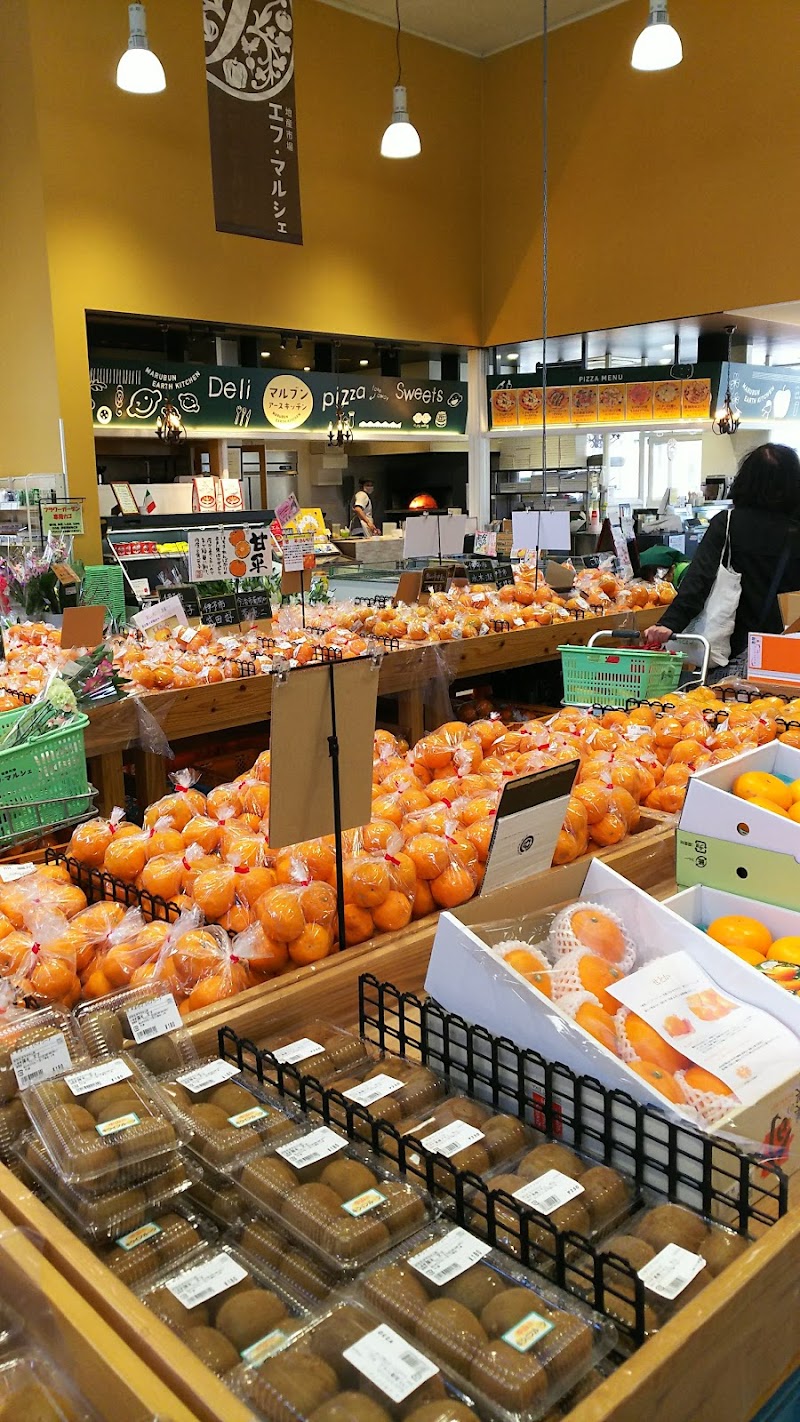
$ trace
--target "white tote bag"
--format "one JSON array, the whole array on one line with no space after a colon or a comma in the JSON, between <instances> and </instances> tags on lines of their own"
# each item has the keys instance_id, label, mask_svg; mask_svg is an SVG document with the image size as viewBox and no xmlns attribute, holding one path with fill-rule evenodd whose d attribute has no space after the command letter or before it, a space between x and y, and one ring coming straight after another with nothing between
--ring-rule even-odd
<instances>
[{"instance_id":1,"label":"white tote bag","mask_svg":"<svg viewBox=\"0 0 800 1422\"><path fill-rule=\"evenodd\" d=\"M730 562L730 536L731 510L728 510L725 540L716 576L703 610L684 628L684 635L693 634L706 636L710 645L710 666L723 667L730 659L731 640L741 594L741 574L734 570Z\"/></svg>"}]
</instances>

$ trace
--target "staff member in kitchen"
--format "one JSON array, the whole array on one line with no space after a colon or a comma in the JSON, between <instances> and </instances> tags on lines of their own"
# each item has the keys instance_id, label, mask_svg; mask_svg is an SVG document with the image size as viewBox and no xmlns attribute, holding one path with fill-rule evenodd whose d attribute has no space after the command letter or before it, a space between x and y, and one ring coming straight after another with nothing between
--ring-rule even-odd
<instances>
[{"instance_id":1,"label":"staff member in kitchen","mask_svg":"<svg viewBox=\"0 0 800 1422\"><path fill-rule=\"evenodd\" d=\"M358 492L354 495L351 506L350 534L356 536L376 536L380 533L373 519L372 494L374 490L374 482L370 479L360 479Z\"/></svg>"},{"instance_id":2,"label":"staff member in kitchen","mask_svg":"<svg viewBox=\"0 0 800 1422\"><path fill-rule=\"evenodd\" d=\"M709 676L710 683L729 677L746 676L749 632L783 633L783 625L777 594L800 589L800 460L795 449L769 442L751 451L742 461L730 492L733 511L723 510L712 519L675 597L658 624L646 630L645 645L654 651L683 629L704 609L715 582L730 529L730 566L741 575L741 591L731 638L729 662Z\"/></svg>"}]
</instances>

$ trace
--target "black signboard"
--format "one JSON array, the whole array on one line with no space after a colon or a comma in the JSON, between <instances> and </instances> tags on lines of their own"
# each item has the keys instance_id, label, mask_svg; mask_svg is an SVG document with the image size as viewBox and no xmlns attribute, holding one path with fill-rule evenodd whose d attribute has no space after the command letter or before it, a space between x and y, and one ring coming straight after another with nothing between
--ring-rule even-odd
<instances>
[{"instance_id":1,"label":"black signboard","mask_svg":"<svg viewBox=\"0 0 800 1422\"><path fill-rule=\"evenodd\" d=\"M187 617L200 617L200 609L197 589L192 585L171 585L159 586L157 592L159 600L163 601L177 595L180 599Z\"/></svg>"},{"instance_id":2,"label":"black signboard","mask_svg":"<svg viewBox=\"0 0 800 1422\"><path fill-rule=\"evenodd\" d=\"M513 568L510 562L498 562L494 568L493 580L498 588L508 585L513 585L515 581L514 576Z\"/></svg>"},{"instance_id":3,"label":"black signboard","mask_svg":"<svg viewBox=\"0 0 800 1422\"><path fill-rule=\"evenodd\" d=\"M470 584L490 584L496 581L496 564L489 558L473 558L464 560L463 565L465 574Z\"/></svg>"},{"instance_id":4,"label":"black signboard","mask_svg":"<svg viewBox=\"0 0 800 1422\"><path fill-rule=\"evenodd\" d=\"M446 592L451 579L457 574L457 564L444 564L443 565L430 567L423 570L421 592Z\"/></svg>"},{"instance_id":5,"label":"black signboard","mask_svg":"<svg viewBox=\"0 0 800 1422\"><path fill-rule=\"evenodd\" d=\"M202 621L207 625L219 627L234 626L239 625L240 619L235 593L206 596L200 596L199 601L199 611Z\"/></svg>"},{"instance_id":6,"label":"black signboard","mask_svg":"<svg viewBox=\"0 0 800 1422\"><path fill-rule=\"evenodd\" d=\"M256 590L239 591L238 596L238 601L242 622L272 618L272 607L268 592L264 589L254 589Z\"/></svg>"}]
</instances>

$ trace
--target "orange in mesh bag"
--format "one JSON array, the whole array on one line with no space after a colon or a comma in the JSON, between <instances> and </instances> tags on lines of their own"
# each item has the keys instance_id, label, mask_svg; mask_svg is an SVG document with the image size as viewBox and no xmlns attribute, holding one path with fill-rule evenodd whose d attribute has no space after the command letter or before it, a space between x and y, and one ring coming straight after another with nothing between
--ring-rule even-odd
<instances>
[{"instance_id":1,"label":"orange in mesh bag","mask_svg":"<svg viewBox=\"0 0 800 1422\"><path fill-rule=\"evenodd\" d=\"M206 798L198 791L192 788L199 778L197 771L183 770L170 777L175 787L174 792L162 797L148 808L144 817L144 826L149 829L162 817L167 817L176 830L181 831L193 816L203 814L206 809Z\"/></svg>"}]
</instances>

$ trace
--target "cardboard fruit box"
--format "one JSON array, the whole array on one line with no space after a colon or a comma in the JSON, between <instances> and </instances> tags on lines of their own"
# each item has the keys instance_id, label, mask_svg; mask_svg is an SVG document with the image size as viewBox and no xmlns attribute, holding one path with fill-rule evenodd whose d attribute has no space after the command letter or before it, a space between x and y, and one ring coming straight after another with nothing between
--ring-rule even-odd
<instances>
[{"instance_id":1,"label":"cardboard fruit box","mask_svg":"<svg viewBox=\"0 0 800 1422\"><path fill-rule=\"evenodd\" d=\"M576 1073L585 1074L675 1118L681 1113L615 1054L593 1038L489 949L486 936L497 942L499 933L490 926L504 920L503 937L520 937L521 920L548 907L527 895L524 882L505 893L499 905L497 896L471 904L469 915L441 915L425 985L427 992L451 1012L536 1051L550 1061L563 1063ZM800 1166L800 1133L797 1128L800 1076L800 1042L795 1032L796 1004L781 999L774 986L751 971L749 966L596 859L580 879L576 897L612 910L622 920L637 949L636 970L674 954L688 955L720 990L756 1012L750 1015L768 1049L774 1040L777 1059L769 1064L764 1092L756 1098L752 1087L742 1091L747 1100L739 1101L707 1130L738 1142L745 1150L779 1158L787 1173ZM777 1121L791 1123L780 1138L793 1137L789 1150L773 1150Z\"/></svg>"},{"instance_id":2,"label":"cardboard fruit box","mask_svg":"<svg viewBox=\"0 0 800 1422\"><path fill-rule=\"evenodd\" d=\"M680 888L701 884L767 902L791 907L800 903L800 824L732 795L733 786L738 777L748 771L761 771L773 774L789 782L800 778L800 751L775 741L691 776L677 834L676 875Z\"/></svg>"},{"instance_id":3,"label":"cardboard fruit box","mask_svg":"<svg viewBox=\"0 0 800 1422\"><path fill-rule=\"evenodd\" d=\"M768 930L774 940L786 937L796 937L800 946L800 912L697 884L662 901L664 905L686 922L705 932L711 923L722 916L739 915L754 918ZM800 1035L800 996L796 991L788 989L761 972L759 968L748 964L752 972L763 978L795 1006L787 1020ZM800 963L795 972L800 980Z\"/></svg>"}]
</instances>

